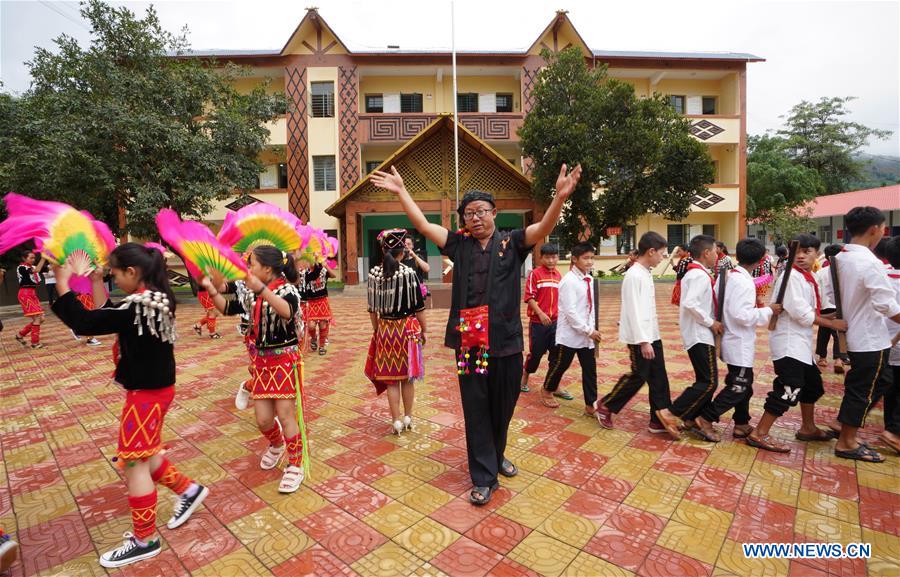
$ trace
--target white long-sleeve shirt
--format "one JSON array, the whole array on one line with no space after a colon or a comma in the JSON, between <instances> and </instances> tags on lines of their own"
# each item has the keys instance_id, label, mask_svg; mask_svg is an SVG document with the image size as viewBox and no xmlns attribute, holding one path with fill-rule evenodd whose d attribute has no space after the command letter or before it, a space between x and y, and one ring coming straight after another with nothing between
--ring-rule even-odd
<instances>
[{"instance_id":1,"label":"white long-sleeve shirt","mask_svg":"<svg viewBox=\"0 0 900 577\"><path fill-rule=\"evenodd\" d=\"M635 262L625 274L621 289L621 305L619 329L619 338L620 342L631 345L635 345L643 343L652 343L660 339L655 296L655 288L650 271L638 262Z\"/></svg>"},{"instance_id":2,"label":"white long-sleeve shirt","mask_svg":"<svg viewBox=\"0 0 900 577\"><path fill-rule=\"evenodd\" d=\"M756 307L756 293L754 281L749 272L739 266L728 273L723 309L723 318L724 330L721 343L723 361L729 365L753 368L756 338L756 327L766 325L773 314L770 307L760 308Z\"/></svg>"},{"instance_id":3,"label":"white long-sleeve shirt","mask_svg":"<svg viewBox=\"0 0 900 577\"><path fill-rule=\"evenodd\" d=\"M891 269L888 273L889 280L894 290L896 300L900 303L900 270ZM890 366L900 366L900 341L897 344L893 345L890 353L889 362ZM900 323L895 322L890 319L886 319L886 324L888 331L888 335L889 339L893 339L900 331ZM895 387L899 384L895 382Z\"/></svg>"},{"instance_id":4,"label":"white long-sleeve shirt","mask_svg":"<svg viewBox=\"0 0 900 577\"><path fill-rule=\"evenodd\" d=\"M690 269L681 280L681 292L679 310L679 324L685 350L689 349L700 342L714 347L715 342L711 327L714 321L714 311L713 288L710 274L705 267L701 269Z\"/></svg>"},{"instance_id":5,"label":"white long-sleeve shirt","mask_svg":"<svg viewBox=\"0 0 900 577\"><path fill-rule=\"evenodd\" d=\"M831 270L830 266L824 266L818 271L815 274L819 287L822 310L835 308L831 278Z\"/></svg>"},{"instance_id":6,"label":"white long-sleeve shirt","mask_svg":"<svg viewBox=\"0 0 900 577\"><path fill-rule=\"evenodd\" d=\"M816 317L816 300L815 287L805 279L801 271L793 270L790 274L782 305L784 310L779 316L775 330L770 333L770 352L773 360L790 357L806 364L814 364L814 341L813 328ZM784 278L784 273L773 286L772 301L776 299Z\"/></svg>"},{"instance_id":7,"label":"white long-sleeve shirt","mask_svg":"<svg viewBox=\"0 0 900 577\"><path fill-rule=\"evenodd\" d=\"M559 314L556 331L556 344L563 345L572 348L594 348L594 343L590 336L594 329L594 307L596 303L589 302L587 295L588 291L592 291L592 279L589 275L585 275L575 266L570 271L564 275L559 285Z\"/></svg>"},{"instance_id":8,"label":"white long-sleeve shirt","mask_svg":"<svg viewBox=\"0 0 900 577\"><path fill-rule=\"evenodd\" d=\"M890 283L885 266L867 247L848 243L837 257L838 269L843 315L848 324L847 339L848 350L852 352L871 352L885 350L892 346L887 335L886 319L900 314L900 304Z\"/></svg>"}]
</instances>

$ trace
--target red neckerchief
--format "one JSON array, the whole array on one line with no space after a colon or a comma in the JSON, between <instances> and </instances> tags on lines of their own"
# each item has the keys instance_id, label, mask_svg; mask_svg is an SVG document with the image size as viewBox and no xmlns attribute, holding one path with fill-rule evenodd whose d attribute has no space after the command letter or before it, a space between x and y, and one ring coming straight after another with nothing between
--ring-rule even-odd
<instances>
[{"instance_id":1,"label":"red neckerchief","mask_svg":"<svg viewBox=\"0 0 900 577\"><path fill-rule=\"evenodd\" d=\"M821 310L821 300L818 285L814 275L809 271L800 268L794 265L794 270L800 273L808 283L812 284L815 293L816 303L816 315L818 316Z\"/></svg>"},{"instance_id":2,"label":"red neckerchief","mask_svg":"<svg viewBox=\"0 0 900 577\"><path fill-rule=\"evenodd\" d=\"M687 265L687 270L699 269L706 273L710 280L712 289L712 295L714 307L714 312L717 313L718 311L718 306L717 297L715 289L715 279L706 268L702 265L695 262L692 262Z\"/></svg>"},{"instance_id":3,"label":"red neckerchief","mask_svg":"<svg viewBox=\"0 0 900 577\"><path fill-rule=\"evenodd\" d=\"M252 313L252 322L250 330L248 334L252 342L255 342L258 336L258 329L260 322L262 303L263 299L256 295L253 312ZM268 284L267 288L274 292L279 287L287 283L283 277L279 277Z\"/></svg>"}]
</instances>

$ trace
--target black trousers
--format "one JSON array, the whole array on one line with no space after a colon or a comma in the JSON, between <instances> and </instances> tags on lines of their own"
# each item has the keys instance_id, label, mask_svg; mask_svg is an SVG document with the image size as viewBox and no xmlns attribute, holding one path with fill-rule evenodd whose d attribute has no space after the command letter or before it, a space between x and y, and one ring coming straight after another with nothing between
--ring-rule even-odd
<instances>
[{"instance_id":1,"label":"black trousers","mask_svg":"<svg viewBox=\"0 0 900 577\"><path fill-rule=\"evenodd\" d=\"M900 365L891 366L892 379L892 384L884 396L884 429L896 435L900 435Z\"/></svg>"},{"instance_id":2,"label":"black trousers","mask_svg":"<svg viewBox=\"0 0 900 577\"><path fill-rule=\"evenodd\" d=\"M749 402L753 393L752 386L754 379L753 367L743 367L727 364L728 372L725 378L725 386L712 401L706 404L700 414L704 419L710 422L718 422L723 414L734 408L733 420L736 425L746 425L750 423Z\"/></svg>"},{"instance_id":3,"label":"black trousers","mask_svg":"<svg viewBox=\"0 0 900 577\"><path fill-rule=\"evenodd\" d=\"M488 375L472 374L458 376L465 424L467 453L470 475L474 486L491 486L496 480L505 452L509 424L519 397L523 366L523 356L521 352L510 356L491 357Z\"/></svg>"},{"instance_id":4,"label":"black trousers","mask_svg":"<svg viewBox=\"0 0 900 577\"><path fill-rule=\"evenodd\" d=\"M56 283L50 283L45 285L48 297L48 305L52 306L54 302L58 299L58 292L56 288Z\"/></svg>"},{"instance_id":5,"label":"black trousers","mask_svg":"<svg viewBox=\"0 0 900 577\"><path fill-rule=\"evenodd\" d=\"M838 340L836 331L819 326L816 341L816 356L822 358L826 358L828 353L828 344L830 339L833 339L832 352L832 358L835 359L839 358L843 360L847 359L846 351L842 354L838 356ZM820 313L823 315L835 312L834 308L822 309Z\"/></svg>"},{"instance_id":6,"label":"black trousers","mask_svg":"<svg viewBox=\"0 0 900 577\"><path fill-rule=\"evenodd\" d=\"M695 375L695 381L689 388L685 389L672 405L672 413L685 421L694 419L712 398L718 385L718 373L715 346L702 343L698 343L687 350Z\"/></svg>"},{"instance_id":7,"label":"black trousers","mask_svg":"<svg viewBox=\"0 0 900 577\"><path fill-rule=\"evenodd\" d=\"M576 354L581 366L584 401L586 406L592 406L597 399L597 387L596 364L594 349L585 347L576 349L563 345L557 345L558 352L547 373L543 387L546 391L556 391L563 375L570 366Z\"/></svg>"},{"instance_id":8,"label":"black trousers","mask_svg":"<svg viewBox=\"0 0 900 577\"><path fill-rule=\"evenodd\" d=\"M864 352L849 352L851 366L845 377L844 386L844 394L838 416L838 422L853 427L862 427L870 409L891 387L892 375L888 367L888 361L890 349L880 351Z\"/></svg>"},{"instance_id":9,"label":"black trousers","mask_svg":"<svg viewBox=\"0 0 900 577\"><path fill-rule=\"evenodd\" d=\"M558 349L555 344L556 328L557 324L555 320L550 325L546 326L540 323L530 323L529 330L529 353L526 358L525 362L524 371L530 375L536 372L543 356L549 351L549 362L552 367Z\"/></svg>"},{"instance_id":10,"label":"black trousers","mask_svg":"<svg viewBox=\"0 0 900 577\"><path fill-rule=\"evenodd\" d=\"M661 340L651 343L655 354L654 359L646 360L641 353L640 345L628 344L631 365L629 372L622 375L610 392L601 399L601 404L614 413L619 413L645 383L648 383L651 409L651 418L655 420L655 410L668 409L671 405L670 390Z\"/></svg>"},{"instance_id":11,"label":"black trousers","mask_svg":"<svg viewBox=\"0 0 900 577\"><path fill-rule=\"evenodd\" d=\"M782 416L789 408L797 405L797 403L810 404L815 403L824 393L824 389L820 371L815 364L808 364L790 357L784 357L773 362L774 370L776 377L773 381L773 389L768 394L764 406L765 411L778 417Z\"/></svg>"}]
</instances>

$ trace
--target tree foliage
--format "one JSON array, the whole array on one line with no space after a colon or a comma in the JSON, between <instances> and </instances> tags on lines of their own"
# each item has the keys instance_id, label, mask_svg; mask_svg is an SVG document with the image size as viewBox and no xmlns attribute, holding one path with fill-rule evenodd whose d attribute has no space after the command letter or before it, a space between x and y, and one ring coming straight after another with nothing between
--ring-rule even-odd
<instances>
[{"instance_id":1,"label":"tree foliage","mask_svg":"<svg viewBox=\"0 0 900 577\"><path fill-rule=\"evenodd\" d=\"M284 109L284 96L268 94L264 85L242 94L233 87L233 80L247 71L181 57L187 48L186 30L173 34L163 29L152 6L141 18L126 8L113 7L96 0L81 5L81 14L91 24L91 44L83 49L74 38L63 35L54 40L55 49L38 48L28 65L33 79L30 89L20 97L0 94L0 186L37 198L61 200L90 211L117 230L119 206L127 210L127 232L139 236L155 236L154 216L161 207L171 207L184 216L198 218L211 210L213 201L229 197L237 189L253 188L261 168L257 158L269 135L264 125Z\"/></svg>"},{"instance_id":2,"label":"tree foliage","mask_svg":"<svg viewBox=\"0 0 900 577\"><path fill-rule=\"evenodd\" d=\"M787 153L783 139L769 136L751 136L748 140L747 173L748 188L747 193L747 219L766 221L779 212L798 207L813 199L825 191L822 180L817 171L794 162Z\"/></svg>"},{"instance_id":3,"label":"tree foliage","mask_svg":"<svg viewBox=\"0 0 900 577\"><path fill-rule=\"evenodd\" d=\"M583 170L581 181L564 209L558 232L567 243L588 237L595 242L604 236L607 227L628 225L649 212L678 222L689 214L691 197L707 190L705 185L713 181L714 169L706 147L689 134L689 121L672 110L664 96L637 98L632 85L607 77L605 65L589 69L579 49L571 48L558 53L542 52L547 64L538 75L534 90L534 105L519 132L524 154L533 160L533 193L536 201L549 202L560 165L581 163Z\"/></svg>"},{"instance_id":4,"label":"tree foliage","mask_svg":"<svg viewBox=\"0 0 900 577\"><path fill-rule=\"evenodd\" d=\"M886 139L892 132L873 128L844 119L850 112L846 105L855 97L822 97L818 102L802 101L791 109L785 120L785 127L776 133L784 140L784 148L790 158L800 165L816 171L821 178L828 194L847 191L851 182L860 178L863 163L856 153L872 139Z\"/></svg>"}]
</instances>

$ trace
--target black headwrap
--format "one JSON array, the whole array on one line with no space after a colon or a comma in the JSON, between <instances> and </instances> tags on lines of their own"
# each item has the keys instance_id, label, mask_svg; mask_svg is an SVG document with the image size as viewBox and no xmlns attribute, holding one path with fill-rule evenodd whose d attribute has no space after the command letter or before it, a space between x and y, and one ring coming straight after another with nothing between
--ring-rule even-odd
<instances>
[{"instance_id":1,"label":"black headwrap","mask_svg":"<svg viewBox=\"0 0 900 577\"><path fill-rule=\"evenodd\" d=\"M407 235L407 230L398 228L384 230L379 234L377 238L381 245L383 250L390 250L396 248L400 248L404 246L404 242Z\"/></svg>"},{"instance_id":2,"label":"black headwrap","mask_svg":"<svg viewBox=\"0 0 900 577\"><path fill-rule=\"evenodd\" d=\"M489 203L494 207L496 207L493 195L488 192L477 190L470 190L466 192L461 200L457 211L460 217L463 218L464 212L467 205L475 201L484 201Z\"/></svg>"}]
</instances>

